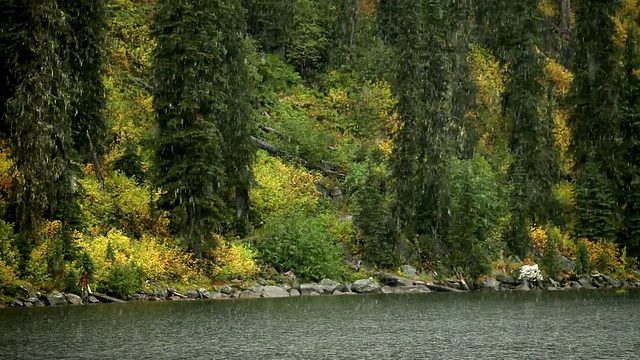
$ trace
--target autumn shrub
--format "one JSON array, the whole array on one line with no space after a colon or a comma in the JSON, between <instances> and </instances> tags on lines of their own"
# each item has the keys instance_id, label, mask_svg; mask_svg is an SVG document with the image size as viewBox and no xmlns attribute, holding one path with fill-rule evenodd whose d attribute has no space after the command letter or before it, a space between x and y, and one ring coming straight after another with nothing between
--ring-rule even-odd
<instances>
[{"instance_id":1,"label":"autumn shrub","mask_svg":"<svg viewBox=\"0 0 640 360\"><path fill-rule=\"evenodd\" d=\"M106 236L86 237L81 243L95 264L94 281L99 284L106 284L113 268L118 264L122 265L134 261L143 271L148 279L157 282L169 282L188 283L197 281L200 276L191 256L183 252L176 246L149 236L143 236L140 240L133 239L116 230L112 230Z\"/></svg>"},{"instance_id":2,"label":"autumn shrub","mask_svg":"<svg viewBox=\"0 0 640 360\"><path fill-rule=\"evenodd\" d=\"M141 289L146 277L144 270L134 261L130 261L124 264L116 263L109 272L106 280L99 289L103 289L107 293L122 298L132 294Z\"/></svg>"},{"instance_id":3,"label":"autumn shrub","mask_svg":"<svg viewBox=\"0 0 640 360\"><path fill-rule=\"evenodd\" d=\"M265 227L266 239L257 242L257 247L263 261L281 272L292 271L303 281L318 281L324 278L340 279L344 276L346 270L342 250L336 243L336 238L328 229L326 217L317 215L309 215L301 211L287 213L282 213L270 217Z\"/></svg>"},{"instance_id":4,"label":"autumn shrub","mask_svg":"<svg viewBox=\"0 0 640 360\"><path fill-rule=\"evenodd\" d=\"M259 150L253 167L256 185L250 192L254 222L258 226L263 224L271 215L292 209L299 209L303 211L315 211L319 206L320 193L315 186L321 177L295 165L285 163L280 159L268 156L265 152Z\"/></svg>"},{"instance_id":5,"label":"autumn shrub","mask_svg":"<svg viewBox=\"0 0 640 360\"><path fill-rule=\"evenodd\" d=\"M244 279L249 279L254 277L259 271L255 259L258 253L246 243L238 242L229 242L219 239L220 245L209 254L213 263L212 270L212 277L217 280L223 281L227 281L239 276Z\"/></svg>"},{"instance_id":6,"label":"autumn shrub","mask_svg":"<svg viewBox=\"0 0 640 360\"><path fill-rule=\"evenodd\" d=\"M15 280L15 272L17 268L18 257L18 253L13 245L14 233L13 228L14 227L0 219L0 284Z\"/></svg>"}]
</instances>

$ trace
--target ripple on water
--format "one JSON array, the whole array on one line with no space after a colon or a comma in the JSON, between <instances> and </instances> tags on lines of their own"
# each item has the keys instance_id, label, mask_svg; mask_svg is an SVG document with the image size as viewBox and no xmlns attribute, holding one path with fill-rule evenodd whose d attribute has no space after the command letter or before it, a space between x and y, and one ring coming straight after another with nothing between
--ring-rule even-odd
<instances>
[{"instance_id":1,"label":"ripple on water","mask_svg":"<svg viewBox=\"0 0 640 360\"><path fill-rule=\"evenodd\" d=\"M213 301L145 303L80 307L5 309L0 312L0 358L5 359L228 359L490 359L640 359L640 291L618 294L614 292L585 291L581 292L550 292L392 295Z\"/></svg>"}]
</instances>

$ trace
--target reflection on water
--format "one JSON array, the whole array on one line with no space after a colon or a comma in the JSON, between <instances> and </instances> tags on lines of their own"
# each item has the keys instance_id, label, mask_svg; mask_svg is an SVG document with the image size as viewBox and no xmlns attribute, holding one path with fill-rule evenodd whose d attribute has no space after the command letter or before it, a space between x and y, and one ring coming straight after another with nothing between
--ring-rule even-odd
<instances>
[{"instance_id":1,"label":"reflection on water","mask_svg":"<svg viewBox=\"0 0 640 360\"><path fill-rule=\"evenodd\" d=\"M249 359L576 359L640 359L640 291L618 294L614 292L583 291L572 292L485 293L315 297L221 301L166 302L55 308L0 309L0 359L6 359Z\"/></svg>"}]
</instances>

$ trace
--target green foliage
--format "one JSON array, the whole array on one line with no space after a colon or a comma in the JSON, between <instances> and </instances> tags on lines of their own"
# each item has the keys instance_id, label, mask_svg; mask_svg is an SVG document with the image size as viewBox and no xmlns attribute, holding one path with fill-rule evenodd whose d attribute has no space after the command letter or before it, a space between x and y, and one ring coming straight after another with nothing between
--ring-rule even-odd
<instances>
[{"instance_id":1,"label":"green foliage","mask_svg":"<svg viewBox=\"0 0 640 360\"><path fill-rule=\"evenodd\" d=\"M576 258L576 273L581 274L590 273L592 270L592 264L590 259L591 255L586 242L581 240L577 245Z\"/></svg>"},{"instance_id":2,"label":"green foliage","mask_svg":"<svg viewBox=\"0 0 640 360\"><path fill-rule=\"evenodd\" d=\"M581 171L577 173L576 190L576 213L578 216L578 223L576 227L577 236L595 240L612 240L615 235L615 207L611 184L596 162L589 162Z\"/></svg>"},{"instance_id":3,"label":"green foliage","mask_svg":"<svg viewBox=\"0 0 640 360\"><path fill-rule=\"evenodd\" d=\"M141 289L146 276L143 269L134 262L129 262L123 265L117 263L111 270L108 275L106 282L99 284L98 289L104 291L108 294L116 296L123 299L129 295L133 295L136 291Z\"/></svg>"},{"instance_id":4,"label":"green foliage","mask_svg":"<svg viewBox=\"0 0 640 360\"><path fill-rule=\"evenodd\" d=\"M327 226L327 220L322 216L306 214L298 210L297 212L279 214L271 216L265 227L266 239L259 241L256 245L265 263L270 264L280 272L293 271L300 280L307 281L318 281L324 278L340 279L345 275L346 267L342 257L342 250L335 242L335 237L329 230Z\"/></svg>"},{"instance_id":5,"label":"green foliage","mask_svg":"<svg viewBox=\"0 0 640 360\"><path fill-rule=\"evenodd\" d=\"M488 162L481 156L477 154L474 158L467 160L453 160L452 165L452 205L451 210L452 222L451 231L444 244L447 248L448 254L448 262L453 266L461 266L471 275L475 278L486 273L487 269L490 269L490 259L498 255L489 253L490 248L487 241L498 226L499 222L505 211L505 204L500 198L500 185Z\"/></svg>"},{"instance_id":6,"label":"green foliage","mask_svg":"<svg viewBox=\"0 0 640 360\"><path fill-rule=\"evenodd\" d=\"M546 233L547 237L543 256L541 264L542 268L546 275L546 276L554 279L558 277L562 271L562 265L559 251L558 250L560 238L559 230L552 228L548 228Z\"/></svg>"}]
</instances>

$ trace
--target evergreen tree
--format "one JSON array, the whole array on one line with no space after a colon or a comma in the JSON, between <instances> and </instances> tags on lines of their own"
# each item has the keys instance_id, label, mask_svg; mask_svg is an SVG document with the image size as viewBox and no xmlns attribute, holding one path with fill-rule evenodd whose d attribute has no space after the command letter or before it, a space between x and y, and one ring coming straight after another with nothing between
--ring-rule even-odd
<instances>
[{"instance_id":1,"label":"evergreen tree","mask_svg":"<svg viewBox=\"0 0 640 360\"><path fill-rule=\"evenodd\" d=\"M399 232L414 245L423 263L435 260L437 254L446 253L445 243L450 224L450 179L449 162L454 153L452 129L458 128L452 122L452 93L453 63L450 40L448 36L450 9L448 1L399 1L389 7L381 7L381 11L392 11L381 14L383 18L392 19L395 35L391 39L398 53L399 64L395 90L398 101L398 113L404 124L395 141L396 147L393 156L393 172L396 197L393 213Z\"/></svg>"},{"instance_id":2,"label":"evergreen tree","mask_svg":"<svg viewBox=\"0 0 640 360\"><path fill-rule=\"evenodd\" d=\"M545 223L552 218L555 211L553 187L559 178L559 160L555 146L554 125L552 116L544 116L546 92L542 83L544 76L544 58L539 52L541 39L540 35L543 19L536 0L527 0L511 4L503 18L510 20L503 26L505 42L499 46L502 57L508 63L511 78L504 95L504 112L511 125L511 132L509 144L513 159L510 170L510 179L513 189L511 212L512 218L508 243L511 251L520 256L527 256L531 249L531 242L528 234L531 223Z\"/></svg>"},{"instance_id":3,"label":"evergreen tree","mask_svg":"<svg viewBox=\"0 0 640 360\"><path fill-rule=\"evenodd\" d=\"M229 199L228 193L236 192L238 218L247 213L249 184L251 179L250 167L254 153L249 133L252 126L249 71L246 62L246 49L242 37L245 31L243 11L238 0L193 0L171 1L158 1L156 31L157 46L154 59L155 92L154 105L158 119L159 132L156 159L157 183L164 191L159 204L171 212L171 225L174 233L183 239L190 250L200 257L207 246L213 245L214 231L219 230L226 219L225 200Z\"/></svg>"},{"instance_id":4,"label":"evergreen tree","mask_svg":"<svg viewBox=\"0 0 640 360\"><path fill-rule=\"evenodd\" d=\"M107 126L103 111L106 103L105 91L102 78L105 60L105 32L107 24L106 4L104 0L85 1L61 0L61 8L65 11L70 30L68 45L68 57L74 94L71 103L72 128L74 132L74 146L86 162L96 162L97 151L101 151L106 134Z\"/></svg>"},{"instance_id":5,"label":"evergreen tree","mask_svg":"<svg viewBox=\"0 0 640 360\"><path fill-rule=\"evenodd\" d=\"M570 119L572 134L572 150L575 161L574 169L578 194L576 201L578 224L576 230L579 235L592 239L613 239L615 235L615 210L611 208L615 202L615 192L614 187L618 175L616 169L618 150L616 140L620 120L619 101L619 82L613 38L616 28L612 18L619 6L618 2L605 2L593 0L585 0L578 3L576 9L575 46L576 50L575 63L575 75L572 98L574 107Z\"/></svg>"},{"instance_id":6,"label":"evergreen tree","mask_svg":"<svg viewBox=\"0 0 640 360\"><path fill-rule=\"evenodd\" d=\"M629 254L640 255L640 160L638 156L640 152L640 79L636 74L636 69L640 68L640 54L638 50L638 28L630 27L627 31L627 39L623 56L624 70L624 78L621 97L621 136L622 140L621 181L618 192L618 201L623 210L623 226L617 237L619 244L628 247Z\"/></svg>"},{"instance_id":7,"label":"evergreen tree","mask_svg":"<svg viewBox=\"0 0 640 360\"><path fill-rule=\"evenodd\" d=\"M13 184L16 230L24 234L23 254L28 254L32 245L33 235L41 220L54 215L60 210L60 204L74 192L70 160L73 153L71 124L69 107L71 96L70 70L65 56L66 52L63 41L70 31L65 14L55 1L42 0L24 4L6 0L0 7L11 15L6 19L11 25L4 37L10 40L6 45L5 66L9 66L12 77L12 92L6 103L5 120L9 126L11 155L19 175Z\"/></svg>"},{"instance_id":8,"label":"evergreen tree","mask_svg":"<svg viewBox=\"0 0 640 360\"><path fill-rule=\"evenodd\" d=\"M285 53L289 38L290 30L293 25L295 10L295 6L292 5L292 1L286 0L242 0L243 5L247 11L247 30L258 42L264 51L284 55Z\"/></svg>"}]
</instances>

